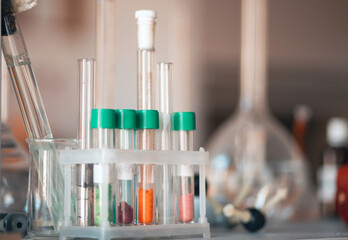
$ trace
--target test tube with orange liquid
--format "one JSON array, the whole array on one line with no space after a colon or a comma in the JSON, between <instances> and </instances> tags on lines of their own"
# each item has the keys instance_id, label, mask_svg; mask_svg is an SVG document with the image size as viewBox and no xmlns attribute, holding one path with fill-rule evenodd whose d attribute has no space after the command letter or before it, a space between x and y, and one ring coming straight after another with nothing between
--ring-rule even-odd
<instances>
[{"instance_id":1,"label":"test tube with orange liquid","mask_svg":"<svg viewBox=\"0 0 348 240\"><path fill-rule=\"evenodd\" d=\"M138 195L138 224L143 225L149 225L154 224L155 220L155 186L155 166L152 164L144 164L138 166L138 181L137 185ZM156 150L156 133L159 126L159 114L157 110L139 110L136 112L137 122L137 149L142 150Z\"/></svg>"}]
</instances>

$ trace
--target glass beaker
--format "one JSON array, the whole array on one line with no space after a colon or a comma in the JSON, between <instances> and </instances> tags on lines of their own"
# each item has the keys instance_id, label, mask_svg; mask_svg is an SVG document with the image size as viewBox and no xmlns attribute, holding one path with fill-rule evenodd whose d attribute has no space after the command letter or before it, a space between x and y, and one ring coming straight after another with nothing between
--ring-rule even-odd
<instances>
[{"instance_id":1,"label":"glass beaker","mask_svg":"<svg viewBox=\"0 0 348 240\"><path fill-rule=\"evenodd\" d=\"M29 147L30 159L29 190L28 212L29 220L29 226L28 235L33 238L40 237L57 237L59 229L63 221L63 203L58 201L57 197L51 190L51 188L60 189L65 189L54 185L63 181L56 179L62 176L62 167L58 164L59 162L60 151L73 149L77 147L77 141L72 139L58 139L49 138L45 139L26 139ZM56 229L54 222L58 222ZM52 214L53 209L58 211Z\"/></svg>"}]
</instances>

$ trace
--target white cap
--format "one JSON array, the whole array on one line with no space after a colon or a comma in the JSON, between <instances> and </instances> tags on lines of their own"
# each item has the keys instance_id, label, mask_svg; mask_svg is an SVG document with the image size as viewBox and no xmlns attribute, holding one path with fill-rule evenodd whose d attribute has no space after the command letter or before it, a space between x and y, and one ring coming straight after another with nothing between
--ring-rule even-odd
<instances>
[{"instance_id":1,"label":"white cap","mask_svg":"<svg viewBox=\"0 0 348 240\"><path fill-rule=\"evenodd\" d=\"M157 15L155 11L151 10L139 10L135 12L135 18L137 19L138 29L138 49L142 49L149 50L154 49L154 43L155 27Z\"/></svg>"},{"instance_id":2,"label":"white cap","mask_svg":"<svg viewBox=\"0 0 348 240\"><path fill-rule=\"evenodd\" d=\"M328 123L327 128L327 141L329 145L335 147L339 147L346 146L346 145L348 141L348 124L346 119L342 118L331 118Z\"/></svg>"}]
</instances>

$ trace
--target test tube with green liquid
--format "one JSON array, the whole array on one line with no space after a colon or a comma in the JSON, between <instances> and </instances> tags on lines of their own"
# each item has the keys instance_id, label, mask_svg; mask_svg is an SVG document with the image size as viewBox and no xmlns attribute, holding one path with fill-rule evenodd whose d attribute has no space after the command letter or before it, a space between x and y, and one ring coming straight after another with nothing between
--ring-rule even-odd
<instances>
[{"instance_id":1,"label":"test tube with green liquid","mask_svg":"<svg viewBox=\"0 0 348 240\"><path fill-rule=\"evenodd\" d=\"M114 194L112 191L113 187L112 185L114 181L113 176L113 168L108 164L99 164L94 164L93 171L94 193L94 226L104 226L109 224L109 222L113 223L113 212L114 210L112 201ZM97 149L110 149L115 148L115 136L116 120L115 113L114 109L92 109L91 118L91 134L92 148ZM101 206L101 203L104 202L103 196L107 196L109 205L108 207ZM103 219L103 216L109 216L105 219ZM105 182L107 182L107 188L105 183Z\"/></svg>"}]
</instances>

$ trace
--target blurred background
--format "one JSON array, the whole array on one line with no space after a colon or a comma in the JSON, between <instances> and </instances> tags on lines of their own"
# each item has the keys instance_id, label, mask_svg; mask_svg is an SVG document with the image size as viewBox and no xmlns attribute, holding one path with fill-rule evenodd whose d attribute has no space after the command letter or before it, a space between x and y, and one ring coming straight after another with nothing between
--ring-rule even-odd
<instances>
[{"instance_id":1,"label":"blurred background","mask_svg":"<svg viewBox=\"0 0 348 240\"><path fill-rule=\"evenodd\" d=\"M138 9L155 9L158 13L156 40L157 61L170 61L174 63L174 111L196 111L198 116L198 129L195 141L196 147L205 146L214 130L232 114L238 105L240 64L241 0L189 0L183 1L165 0L114 0L117 2L115 36L116 36L114 89L107 89L108 99L105 107L122 108L136 108L136 62L137 38L134 11ZM321 156L321 150L326 144L326 126L328 119L334 116L348 117L346 103L348 99L348 47L347 11L348 2L343 0L270 0L268 12L269 21L268 38L268 96L271 112L293 133L295 108L303 104L311 117L302 138L305 154L312 168L312 179ZM95 57L96 36L95 32L96 2L92 0L44 0L39 0L38 6L18 16L31 59L54 136L72 138L76 137L77 121L77 58ZM25 131L12 87L11 88L9 124L16 138L25 146Z\"/></svg>"}]
</instances>

